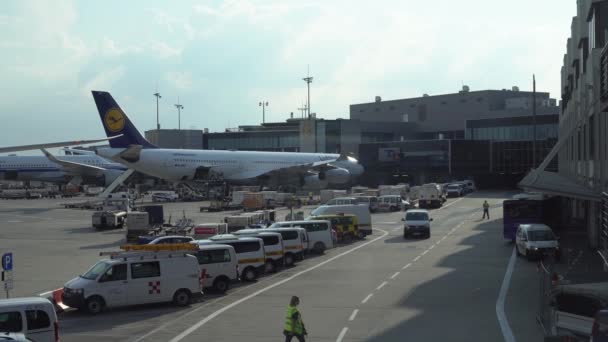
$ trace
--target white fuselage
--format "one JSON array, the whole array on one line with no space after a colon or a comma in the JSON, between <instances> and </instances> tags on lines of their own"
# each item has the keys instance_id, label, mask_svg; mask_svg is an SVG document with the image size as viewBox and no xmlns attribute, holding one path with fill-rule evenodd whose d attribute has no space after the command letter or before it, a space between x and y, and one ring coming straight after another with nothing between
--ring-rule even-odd
<instances>
[{"instance_id":1,"label":"white fuselage","mask_svg":"<svg viewBox=\"0 0 608 342\"><path fill-rule=\"evenodd\" d=\"M44 156L4 156L0 158L0 179L23 181L64 182L68 182L71 177L80 176L84 175L75 173L58 164L53 162ZM111 162L96 155L73 155L57 157L59 160L100 167L107 170L96 172L99 176L104 175L110 178L115 178L127 169L124 166L118 163Z\"/></svg>"},{"instance_id":2,"label":"white fuselage","mask_svg":"<svg viewBox=\"0 0 608 342\"><path fill-rule=\"evenodd\" d=\"M235 183L244 182L269 173L275 171L309 165L330 160L332 165L349 170L350 174L358 176L364 169L353 159L334 161L339 158L339 154L303 153L271 152L243 151L208 150L154 149L142 149L137 161L131 162L124 160L117 155L125 150L121 148L104 148L97 151L99 155L121 163L140 172L170 181L188 181L196 179L197 170L208 168L214 173L219 174L227 181Z\"/></svg>"}]
</instances>

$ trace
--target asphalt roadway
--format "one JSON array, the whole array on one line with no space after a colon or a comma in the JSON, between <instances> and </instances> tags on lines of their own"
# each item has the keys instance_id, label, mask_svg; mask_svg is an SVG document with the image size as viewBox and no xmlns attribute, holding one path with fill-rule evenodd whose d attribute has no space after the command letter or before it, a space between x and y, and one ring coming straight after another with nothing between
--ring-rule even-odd
<instances>
[{"instance_id":1,"label":"asphalt roadway","mask_svg":"<svg viewBox=\"0 0 608 342\"><path fill-rule=\"evenodd\" d=\"M497 304L513 248L502 239L502 200L512 195L505 193L478 192L463 198L450 199L442 209L432 211L432 234L430 239L403 239L401 218L404 213L386 213L373 215L374 234L363 241L329 250L325 255L306 259L295 267L262 278L255 283L235 285L225 296L206 294L200 301L187 308L176 308L169 304L140 306L106 311L95 317L73 310L60 315L61 341L279 341L283 339L282 332L286 307L291 296L296 294L301 300L300 309L309 334L309 341L504 341L504 322L516 341L542 341L542 332L534 320L538 293L535 266L522 259L516 260L512 279L506 284L505 317L502 330L497 317ZM74 258L65 265L54 265L48 260L39 260L43 266L36 267L37 274L35 284L26 286L27 279L19 279L23 292L50 289L67 280L65 274L76 274L83 270L80 264L99 259L85 252L83 257ZM71 237L71 228L64 228L37 242L47 244L59 241L82 246L83 242ZM119 233L109 231L102 242L84 241L84 246L98 253L99 249L120 245ZM1 209L0 215L15 220L27 221L28 213L42 219L46 213L25 211L17 214ZM481 204L485 198L491 203L491 220L481 220ZM71 223L69 213L62 217L63 227Z\"/></svg>"}]
</instances>

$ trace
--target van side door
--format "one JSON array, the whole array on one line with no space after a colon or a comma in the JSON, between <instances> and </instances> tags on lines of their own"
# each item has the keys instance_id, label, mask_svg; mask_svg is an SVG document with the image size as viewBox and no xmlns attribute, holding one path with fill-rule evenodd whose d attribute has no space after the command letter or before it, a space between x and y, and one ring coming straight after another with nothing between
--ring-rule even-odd
<instances>
[{"instance_id":1,"label":"van side door","mask_svg":"<svg viewBox=\"0 0 608 342\"><path fill-rule=\"evenodd\" d=\"M170 279L161 279L160 261L135 261L129 263L129 267L130 277L127 292L128 303L131 305L136 304L141 304L157 302L161 302L166 300L170 300L173 294L164 293L163 288L166 292L170 288L169 284L162 284Z\"/></svg>"},{"instance_id":2,"label":"van side door","mask_svg":"<svg viewBox=\"0 0 608 342\"><path fill-rule=\"evenodd\" d=\"M98 286L100 294L104 299L108 307L122 306L127 305L127 289L128 285L127 276L127 266L126 262L121 264L115 264L106 271L98 280Z\"/></svg>"},{"instance_id":3,"label":"van side door","mask_svg":"<svg viewBox=\"0 0 608 342\"><path fill-rule=\"evenodd\" d=\"M55 334L54 327L54 320L52 320L50 315L45 311L43 307L32 307L26 309L25 313L26 317L26 328L27 330L26 335L30 340L37 341L54 341Z\"/></svg>"}]
</instances>

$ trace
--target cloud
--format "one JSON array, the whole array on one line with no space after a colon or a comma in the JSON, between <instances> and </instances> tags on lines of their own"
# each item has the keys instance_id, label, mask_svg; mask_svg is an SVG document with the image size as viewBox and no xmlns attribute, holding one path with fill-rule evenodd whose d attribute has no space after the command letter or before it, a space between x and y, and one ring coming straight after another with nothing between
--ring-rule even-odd
<instances>
[{"instance_id":1,"label":"cloud","mask_svg":"<svg viewBox=\"0 0 608 342\"><path fill-rule=\"evenodd\" d=\"M107 90L111 89L114 85L124 77L126 69L123 65L110 68L106 69L99 72L94 76L85 82L81 88L81 92L87 99L90 98L90 94L91 90Z\"/></svg>"},{"instance_id":2,"label":"cloud","mask_svg":"<svg viewBox=\"0 0 608 342\"><path fill-rule=\"evenodd\" d=\"M192 89L193 83L192 77L190 72L168 71L170 72L165 73L165 79L170 85L179 90L183 90L187 91Z\"/></svg>"},{"instance_id":3,"label":"cloud","mask_svg":"<svg viewBox=\"0 0 608 342\"><path fill-rule=\"evenodd\" d=\"M170 46L166 43L161 41L153 41L148 46L156 56L162 59L176 57L181 55L183 49Z\"/></svg>"}]
</instances>

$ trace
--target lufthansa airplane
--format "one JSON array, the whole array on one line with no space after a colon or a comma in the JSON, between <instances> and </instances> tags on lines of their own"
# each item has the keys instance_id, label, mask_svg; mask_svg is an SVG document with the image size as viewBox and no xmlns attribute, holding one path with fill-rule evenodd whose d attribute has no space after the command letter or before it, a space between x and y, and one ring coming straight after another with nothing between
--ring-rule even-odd
<instances>
[{"instance_id":1,"label":"lufthansa airplane","mask_svg":"<svg viewBox=\"0 0 608 342\"><path fill-rule=\"evenodd\" d=\"M355 158L337 154L311 153L210 150L164 149L153 145L144 138L109 93L101 91L92 91L93 96L104 128L110 144L110 148L98 148L96 152L101 156L122 164L139 172L174 182L189 182L208 179L210 177L219 177L232 184L261 184L273 187L284 185L295 185L311 187L323 187L329 184L336 185L347 183L363 173L363 168Z\"/></svg>"},{"instance_id":2,"label":"lufthansa airplane","mask_svg":"<svg viewBox=\"0 0 608 342\"><path fill-rule=\"evenodd\" d=\"M13 155L0 157L0 179L5 180L28 181L38 181L58 183L67 183L71 181L78 183L94 184L108 186L128 168L119 163L111 162L99 156L87 154L83 155L73 155L57 157L50 154L46 150L42 149L46 156L19 156Z\"/></svg>"}]
</instances>

